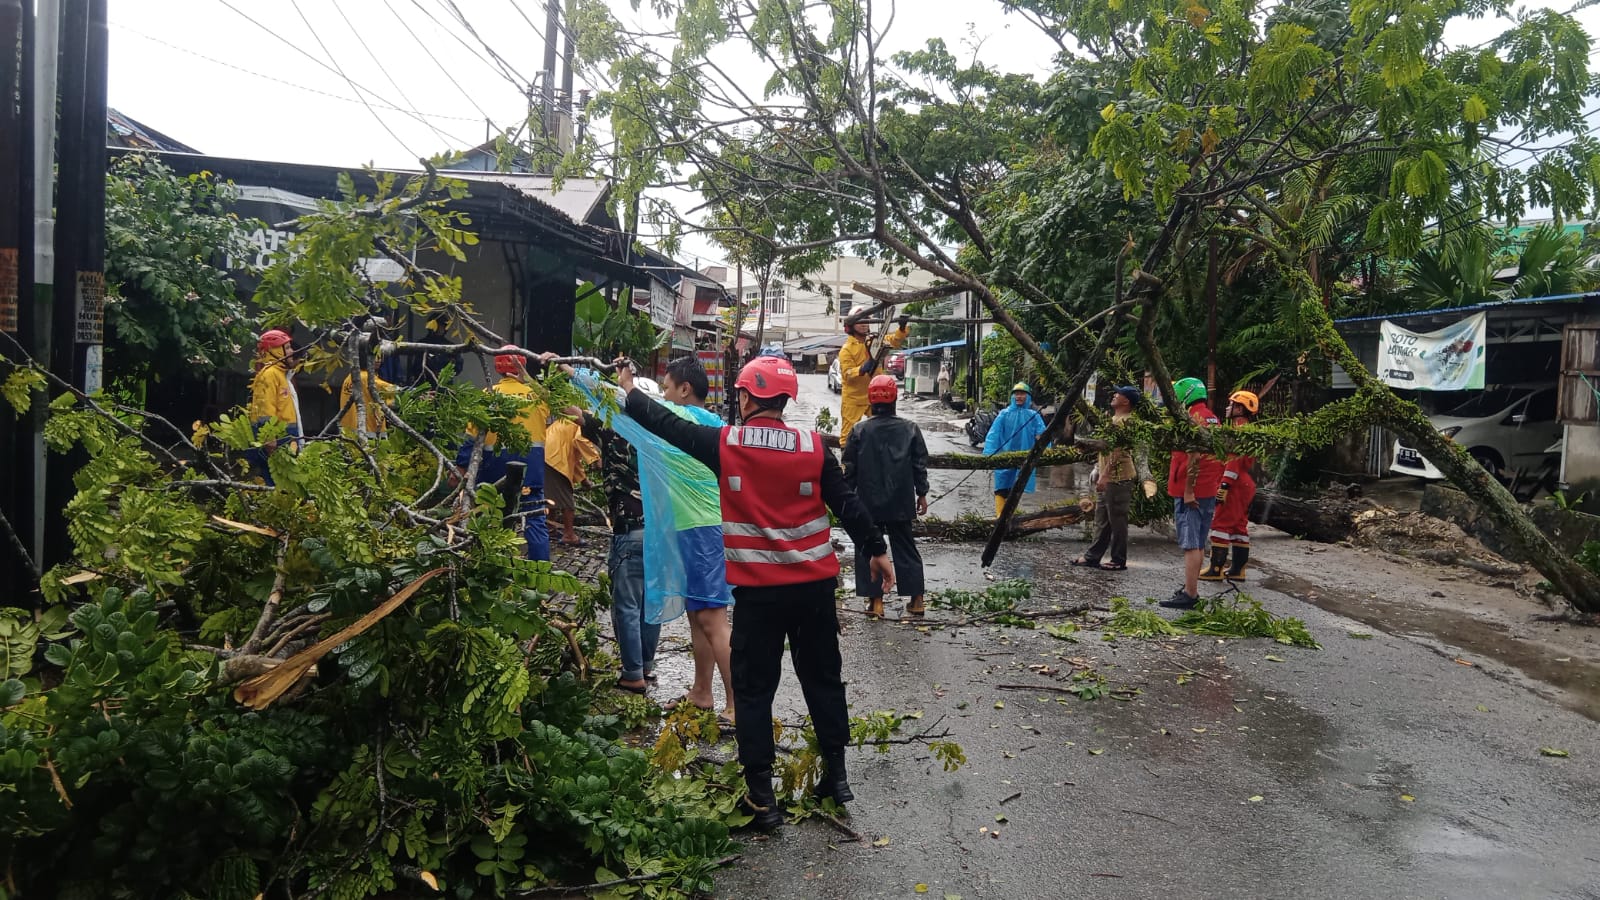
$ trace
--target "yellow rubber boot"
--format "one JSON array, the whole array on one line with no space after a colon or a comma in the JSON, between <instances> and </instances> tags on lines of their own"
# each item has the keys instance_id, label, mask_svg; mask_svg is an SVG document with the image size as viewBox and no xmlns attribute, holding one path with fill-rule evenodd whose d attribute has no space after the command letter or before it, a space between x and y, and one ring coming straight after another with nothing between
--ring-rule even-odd
<instances>
[{"instance_id":1,"label":"yellow rubber boot","mask_svg":"<svg viewBox=\"0 0 1600 900\"><path fill-rule=\"evenodd\" d=\"M869 599L867 611L867 615L874 618L883 618L884 614L884 602L882 597L875 597Z\"/></svg>"},{"instance_id":2,"label":"yellow rubber boot","mask_svg":"<svg viewBox=\"0 0 1600 900\"><path fill-rule=\"evenodd\" d=\"M995 494L995 515L997 519L1001 516L1006 500L1006 495L1002 494Z\"/></svg>"}]
</instances>

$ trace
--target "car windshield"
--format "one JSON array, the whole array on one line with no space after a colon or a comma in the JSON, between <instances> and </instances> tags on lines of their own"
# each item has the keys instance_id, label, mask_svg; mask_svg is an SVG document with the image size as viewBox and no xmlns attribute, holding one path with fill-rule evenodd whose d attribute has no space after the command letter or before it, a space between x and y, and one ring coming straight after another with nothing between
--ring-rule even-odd
<instances>
[{"instance_id":1,"label":"car windshield","mask_svg":"<svg viewBox=\"0 0 1600 900\"><path fill-rule=\"evenodd\" d=\"M1458 406L1448 411L1445 415L1458 418L1481 418L1496 415L1518 400L1528 395L1531 391L1527 389L1497 388L1476 393L1469 399Z\"/></svg>"}]
</instances>

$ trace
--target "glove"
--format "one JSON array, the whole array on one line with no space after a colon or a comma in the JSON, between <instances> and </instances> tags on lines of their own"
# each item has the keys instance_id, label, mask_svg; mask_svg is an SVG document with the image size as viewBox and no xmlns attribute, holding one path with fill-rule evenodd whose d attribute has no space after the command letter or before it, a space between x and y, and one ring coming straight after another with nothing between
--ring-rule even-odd
<instances>
[{"instance_id":1,"label":"glove","mask_svg":"<svg viewBox=\"0 0 1600 900\"><path fill-rule=\"evenodd\" d=\"M874 371L878 365L878 360L874 357L870 357L860 365L860 374L867 375Z\"/></svg>"},{"instance_id":2,"label":"glove","mask_svg":"<svg viewBox=\"0 0 1600 900\"><path fill-rule=\"evenodd\" d=\"M1216 496L1216 505L1219 506L1225 501L1229 490L1229 485L1226 480L1218 487L1218 490Z\"/></svg>"},{"instance_id":3,"label":"glove","mask_svg":"<svg viewBox=\"0 0 1600 900\"><path fill-rule=\"evenodd\" d=\"M906 330L909 323L909 316L904 314L903 314L896 319L896 324L900 330Z\"/></svg>"}]
</instances>

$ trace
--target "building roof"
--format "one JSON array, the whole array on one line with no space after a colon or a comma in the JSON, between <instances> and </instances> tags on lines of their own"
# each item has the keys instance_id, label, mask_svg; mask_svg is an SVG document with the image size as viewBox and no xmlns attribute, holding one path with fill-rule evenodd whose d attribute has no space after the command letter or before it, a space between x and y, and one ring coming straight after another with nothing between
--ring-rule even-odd
<instances>
[{"instance_id":1,"label":"building roof","mask_svg":"<svg viewBox=\"0 0 1600 900\"><path fill-rule=\"evenodd\" d=\"M908 348L897 351L899 355L908 356L917 355L956 347L967 346L967 340L961 339L918 347Z\"/></svg>"},{"instance_id":2,"label":"building roof","mask_svg":"<svg viewBox=\"0 0 1600 900\"><path fill-rule=\"evenodd\" d=\"M1508 310L1523 312L1520 308L1541 305L1580 305L1587 300L1600 300L1600 292L1588 292L1501 300L1459 307L1422 309L1406 312L1343 318L1335 321L1335 325L1345 325L1385 321L1397 321L1417 318L1450 316L1459 314L1466 315L1482 311Z\"/></svg>"},{"instance_id":3,"label":"building roof","mask_svg":"<svg viewBox=\"0 0 1600 900\"><path fill-rule=\"evenodd\" d=\"M575 223L588 224L609 227L614 223L609 213L610 183L604 179L590 179L568 178L559 182L551 176L520 173L448 169L449 176L472 182L495 182L506 186L559 211Z\"/></svg>"},{"instance_id":4,"label":"building roof","mask_svg":"<svg viewBox=\"0 0 1600 900\"><path fill-rule=\"evenodd\" d=\"M107 146L128 149L196 154L200 151L149 127L114 109L107 108Z\"/></svg>"},{"instance_id":5,"label":"building roof","mask_svg":"<svg viewBox=\"0 0 1600 900\"><path fill-rule=\"evenodd\" d=\"M466 197L451 204L471 214L472 228L481 239L514 243L533 243L583 259L583 268L639 286L649 285L644 272L628 260L625 246L616 232L579 221L538 195L537 191L524 190L496 179L476 179ZM183 175L207 171L243 186L312 198L339 197L339 176L349 174L359 191L373 190L373 177L361 169L206 156L197 154L160 152L148 154ZM377 172L407 176L421 175L418 171L384 169ZM441 174L454 179L467 173L452 171ZM304 202L284 204L304 207Z\"/></svg>"}]
</instances>

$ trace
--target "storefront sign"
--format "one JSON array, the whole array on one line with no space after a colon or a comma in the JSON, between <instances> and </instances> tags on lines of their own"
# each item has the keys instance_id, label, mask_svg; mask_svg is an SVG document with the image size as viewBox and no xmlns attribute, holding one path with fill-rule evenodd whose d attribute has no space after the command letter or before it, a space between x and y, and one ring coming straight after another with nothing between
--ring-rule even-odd
<instances>
[{"instance_id":1,"label":"storefront sign","mask_svg":"<svg viewBox=\"0 0 1600 900\"><path fill-rule=\"evenodd\" d=\"M1381 325L1377 373L1383 382L1392 387L1416 390L1438 391L1481 390L1485 383L1486 314L1481 312L1450 326L1430 333L1415 333L1385 320Z\"/></svg>"}]
</instances>

